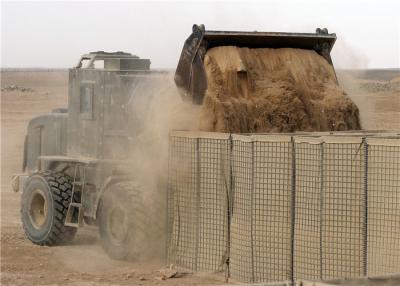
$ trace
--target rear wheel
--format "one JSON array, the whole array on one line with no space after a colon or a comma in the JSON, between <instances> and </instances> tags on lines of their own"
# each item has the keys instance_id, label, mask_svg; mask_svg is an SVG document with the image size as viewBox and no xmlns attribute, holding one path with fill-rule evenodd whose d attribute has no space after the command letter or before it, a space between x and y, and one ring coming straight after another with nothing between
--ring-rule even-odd
<instances>
[{"instance_id":1,"label":"rear wheel","mask_svg":"<svg viewBox=\"0 0 400 286\"><path fill-rule=\"evenodd\" d=\"M64 226L65 219L67 211L71 198L72 186L70 177L61 173L53 173L49 171L34 174L28 178L27 182L22 194L21 203L21 217L22 223L26 236L35 244L52 246L72 240L76 233L77 229L75 228Z\"/></svg>"},{"instance_id":2,"label":"rear wheel","mask_svg":"<svg viewBox=\"0 0 400 286\"><path fill-rule=\"evenodd\" d=\"M119 260L145 260L150 252L148 243L149 235L146 229L146 220L144 207L140 190L136 188L130 183L117 183L106 190L101 199L98 211L99 228L102 245L105 250L110 257Z\"/></svg>"}]
</instances>

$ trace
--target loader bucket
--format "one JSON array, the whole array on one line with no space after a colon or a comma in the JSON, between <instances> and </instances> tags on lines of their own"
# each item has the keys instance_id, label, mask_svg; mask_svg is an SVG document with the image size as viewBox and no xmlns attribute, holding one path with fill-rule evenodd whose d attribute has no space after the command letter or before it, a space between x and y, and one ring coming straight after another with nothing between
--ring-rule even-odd
<instances>
[{"instance_id":1,"label":"loader bucket","mask_svg":"<svg viewBox=\"0 0 400 286\"><path fill-rule=\"evenodd\" d=\"M206 31L203 25L193 25L192 33L185 42L181 54L175 74L175 83L180 90L183 99L190 100L196 104L201 104L207 87L207 81L203 63L205 55L208 49L219 46L232 46L252 48L293 48L314 50L328 61L332 66L332 61L330 55L331 50L336 40L336 34L329 34L327 29L317 29L315 33L294 33L272 32L256 32L214 31Z\"/></svg>"}]
</instances>

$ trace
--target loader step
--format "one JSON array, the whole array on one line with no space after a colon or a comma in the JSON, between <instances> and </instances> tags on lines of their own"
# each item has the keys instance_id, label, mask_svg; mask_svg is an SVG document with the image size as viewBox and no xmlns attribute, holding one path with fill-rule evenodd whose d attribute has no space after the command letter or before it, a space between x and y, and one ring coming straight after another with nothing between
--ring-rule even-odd
<instances>
[{"instance_id":1,"label":"loader step","mask_svg":"<svg viewBox=\"0 0 400 286\"><path fill-rule=\"evenodd\" d=\"M69 206L74 207L78 207L78 208L82 207L82 204L77 202L74 202L69 204L71 205Z\"/></svg>"},{"instance_id":2,"label":"loader step","mask_svg":"<svg viewBox=\"0 0 400 286\"><path fill-rule=\"evenodd\" d=\"M84 211L82 203L82 199L84 191L85 186L86 172L86 167L80 164L75 165L75 170L72 184L72 188L71 201L68 207L67 213L64 224L66 226L73 227L77 228L83 226L83 219ZM80 192L79 196L75 197L75 192Z\"/></svg>"},{"instance_id":3,"label":"loader step","mask_svg":"<svg viewBox=\"0 0 400 286\"><path fill-rule=\"evenodd\" d=\"M65 222L64 224L65 226L78 228L82 226L82 225L78 223L74 223L70 222L69 223Z\"/></svg>"},{"instance_id":4,"label":"loader step","mask_svg":"<svg viewBox=\"0 0 400 286\"><path fill-rule=\"evenodd\" d=\"M69 206L67 212L66 218L64 224L66 226L75 227L77 228L83 226L83 215L84 211L83 210L82 203L78 202L71 202ZM76 217L73 215L76 210L78 212L78 216Z\"/></svg>"}]
</instances>

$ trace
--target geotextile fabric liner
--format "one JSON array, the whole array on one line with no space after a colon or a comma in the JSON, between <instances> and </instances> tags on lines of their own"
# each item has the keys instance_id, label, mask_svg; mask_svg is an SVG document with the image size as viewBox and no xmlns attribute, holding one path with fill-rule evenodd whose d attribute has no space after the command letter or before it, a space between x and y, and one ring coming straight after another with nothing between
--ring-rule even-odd
<instances>
[{"instance_id":1,"label":"geotextile fabric liner","mask_svg":"<svg viewBox=\"0 0 400 286\"><path fill-rule=\"evenodd\" d=\"M293 281L300 279L324 280L386 274L400 271L400 136L396 135L385 138L383 134L297 135L245 135L193 132L173 132L170 138L170 163L168 191L169 195L168 262L196 271L224 272L228 276L242 282L260 282Z\"/></svg>"}]
</instances>

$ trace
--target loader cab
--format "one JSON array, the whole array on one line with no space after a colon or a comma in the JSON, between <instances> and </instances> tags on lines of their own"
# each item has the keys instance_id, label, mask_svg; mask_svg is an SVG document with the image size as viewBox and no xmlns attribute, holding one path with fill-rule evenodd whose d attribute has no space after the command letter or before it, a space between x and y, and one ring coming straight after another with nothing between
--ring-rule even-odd
<instances>
[{"instance_id":1,"label":"loader cab","mask_svg":"<svg viewBox=\"0 0 400 286\"><path fill-rule=\"evenodd\" d=\"M108 53L100 51L83 55L76 66L69 70L68 135L67 154L74 157L79 156L100 159L122 159L123 150L128 149L129 138L133 136L134 128L129 124L133 115L126 107L131 99L133 85L150 72L150 60L140 58L134 55L122 52Z\"/></svg>"},{"instance_id":2,"label":"loader cab","mask_svg":"<svg viewBox=\"0 0 400 286\"><path fill-rule=\"evenodd\" d=\"M120 52L108 53L103 51L99 51L86 54L82 55L78 63L75 68L88 70L89 69L104 69L110 71L141 71L150 70L150 59L142 59L137 56L127 53L119 51Z\"/></svg>"}]
</instances>

